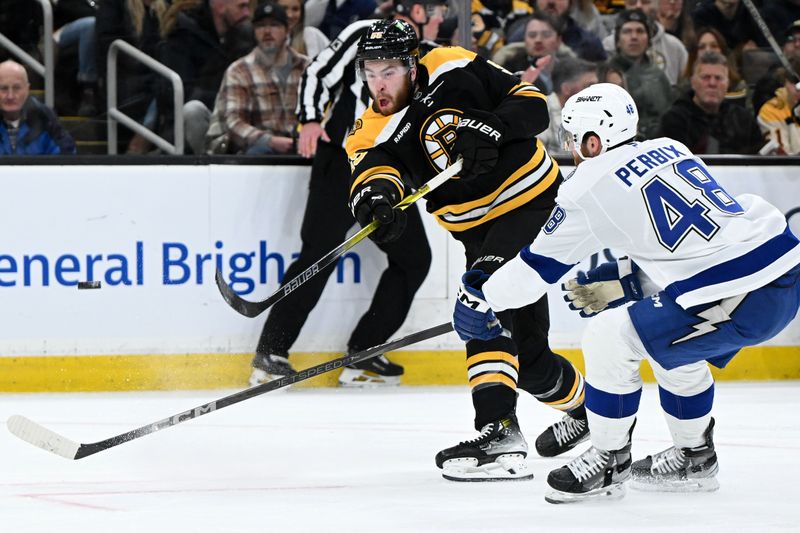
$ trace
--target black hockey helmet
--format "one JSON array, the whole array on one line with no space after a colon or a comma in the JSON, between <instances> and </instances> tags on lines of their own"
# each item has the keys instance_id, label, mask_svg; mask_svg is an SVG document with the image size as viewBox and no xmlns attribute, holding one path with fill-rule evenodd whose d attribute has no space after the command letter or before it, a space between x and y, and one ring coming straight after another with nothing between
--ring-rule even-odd
<instances>
[{"instance_id":1,"label":"black hockey helmet","mask_svg":"<svg viewBox=\"0 0 800 533\"><path fill-rule=\"evenodd\" d=\"M409 23L399 20L378 20L371 25L364 36L359 40L356 57L358 70L363 80L367 79L364 75L364 61L369 60L378 60L399 59L410 68L416 64L419 58L419 39L414 29Z\"/></svg>"}]
</instances>

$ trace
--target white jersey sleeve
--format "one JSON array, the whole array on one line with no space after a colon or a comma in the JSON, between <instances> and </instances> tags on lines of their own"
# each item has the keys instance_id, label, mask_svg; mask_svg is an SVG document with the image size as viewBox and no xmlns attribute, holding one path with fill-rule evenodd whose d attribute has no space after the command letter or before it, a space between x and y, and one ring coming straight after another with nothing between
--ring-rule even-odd
<instances>
[{"instance_id":1,"label":"white jersey sleeve","mask_svg":"<svg viewBox=\"0 0 800 533\"><path fill-rule=\"evenodd\" d=\"M568 200L559 196L558 203L548 220L532 244L522 249L518 255L495 272L483 286L484 295L492 308L496 311L522 307L536 301L544 295L549 285L556 283L570 271L575 264L602 247L601 243L592 231L586 211Z\"/></svg>"},{"instance_id":2,"label":"white jersey sleeve","mask_svg":"<svg viewBox=\"0 0 800 533\"><path fill-rule=\"evenodd\" d=\"M530 247L495 273L483 287L488 300L498 310L526 305L545 292L543 286L556 282L575 263L604 246L626 252L652 281L684 308L748 292L768 284L800 262L800 242L788 227L786 220L779 210L758 196L747 194L734 198L719 185L704 164L681 143L667 137L623 146L582 163L560 187L557 201L564 214L563 220L548 233L545 228Z\"/></svg>"}]
</instances>

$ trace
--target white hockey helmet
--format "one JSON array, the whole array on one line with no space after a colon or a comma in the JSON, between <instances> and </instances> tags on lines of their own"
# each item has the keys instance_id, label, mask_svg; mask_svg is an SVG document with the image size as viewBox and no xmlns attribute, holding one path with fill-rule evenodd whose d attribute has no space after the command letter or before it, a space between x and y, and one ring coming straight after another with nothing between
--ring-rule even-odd
<instances>
[{"instance_id":1,"label":"white hockey helmet","mask_svg":"<svg viewBox=\"0 0 800 533\"><path fill-rule=\"evenodd\" d=\"M562 134L568 150L574 146L579 154L583 157L579 148L586 134L594 132L602 141L601 153L634 138L636 134L639 117L635 103L627 91L618 85L609 83L596 83L569 98L562 109Z\"/></svg>"}]
</instances>

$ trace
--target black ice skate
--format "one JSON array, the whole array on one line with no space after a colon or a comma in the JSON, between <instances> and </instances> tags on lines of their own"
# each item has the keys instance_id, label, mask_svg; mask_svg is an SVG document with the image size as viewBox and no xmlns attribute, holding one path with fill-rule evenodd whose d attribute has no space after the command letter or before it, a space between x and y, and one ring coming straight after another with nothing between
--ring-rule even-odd
<instances>
[{"instance_id":1,"label":"black ice skate","mask_svg":"<svg viewBox=\"0 0 800 533\"><path fill-rule=\"evenodd\" d=\"M483 426L479 437L469 441L462 442L456 446L440 451L435 457L436 465L443 470L443 478L454 481L496 481L533 479L533 473L529 471L526 459L528 448L514 414Z\"/></svg>"},{"instance_id":2,"label":"black ice skate","mask_svg":"<svg viewBox=\"0 0 800 533\"><path fill-rule=\"evenodd\" d=\"M625 495L625 489L624 482L630 478L631 472L631 435L633 426L628 435L628 442L622 449L610 451L597 449L593 446L577 458L566 465L549 473L547 482L553 490L545 494L545 500L550 503L571 503L600 498L620 499Z\"/></svg>"},{"instance_id":3,"label":"black ice skate","mask_svg":"<svg viewBox=\"0 0 800 533\"><path fill-rule=\"evenodd\" d=\"M396 386L400 384L400 377L404 372L404 368L400 365L391 362L384 355L380 355L343 368L338 380L341 387L371 387Z\"/></svg>"},{"instance_id":4,"label":"black ice skate","mask_svg":"<svg viewBox=\"0 0 800 533\"><path fill-rule=\"evenodd\" d=\"M574 417L568 414L559 421L547 428L535 441L535 447L539 455L543 457L554 457L572 449L589 438L589 429L587 419L584 411L583 417Z\"/></svg>"},{"instance_id":5,"label":"black ice skate","mask_svg":"<svg viewBox=\"0 0 800 533\"><path fill-rule=\"evenodd\" d=\"M713 441L714 418L712 418L704 434L706 442L700 446L692 448L680 448L673 447L633 463L631 488L648 491L683 492L709 492L719 489L719 484L716 475L718 471L718 464Z\"/></svg>"},{"instance_id":6,"label":"black ice skate","mask_svg":"<svg viewBox=\"0 0 800 533\"><path fill-rule=\"evenodd\" d=\"M272 354L263 354L257 353L252 362L252 373L249 381L250 386L254 386L287 376L296 373L289 363L287 356L276 355Z\"/></svg>"}]
</instances>

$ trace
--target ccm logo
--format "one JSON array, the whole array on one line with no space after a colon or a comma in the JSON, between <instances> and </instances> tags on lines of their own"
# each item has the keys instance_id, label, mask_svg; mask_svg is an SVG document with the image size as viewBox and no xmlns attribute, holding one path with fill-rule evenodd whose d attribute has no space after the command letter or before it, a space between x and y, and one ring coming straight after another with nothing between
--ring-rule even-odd
<instances>
[{"instance_id":1,"label":"ccm logo","mask_svg":"<svg viewBox=\"0 0 800 533\"><path fill-rule=\"evenodd\" d=\"M460 118L457 128L468 128L477 130L493 138L498 142L500 141L500 133L484 123L470 118Z\"/></svg>"}]
</instances>

